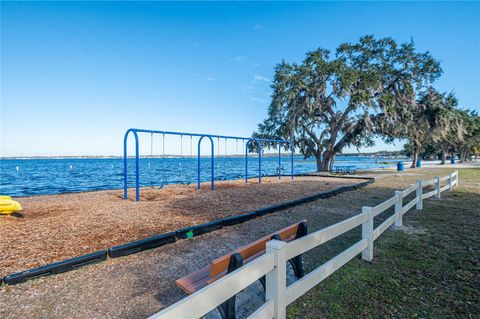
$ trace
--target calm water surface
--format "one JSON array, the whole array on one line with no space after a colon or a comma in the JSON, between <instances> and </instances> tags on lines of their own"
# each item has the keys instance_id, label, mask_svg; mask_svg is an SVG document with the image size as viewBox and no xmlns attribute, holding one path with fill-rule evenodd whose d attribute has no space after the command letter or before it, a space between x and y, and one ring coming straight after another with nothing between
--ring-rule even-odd
<instances>
[{"instance_id":1,"label":"calm water surface","mask_svg":"<svg viewBox=\"0 0 480 319\"><path fill-rule=\"evenodd\" d=\"M0 159L0 195L25 196L112 189L118 189L123 187L123 160L118 158L104 159L70 159ZM197 158L140 158L140 181L142 186L162 185L172 183L195 183L197 178ZM245 161L243 157L221 157L215 159L215 179L220 180L245 178ZM334 165L352 165L359 169L370 169L391 166L397 160L391 159L364 157L338 157ZM296 174L301 173L314 172L316 167L314 158L306 159L296 155L294 162L294 170ZM279 172L278 158L265 156L262 160L262 173L266 175L273 175ZM210 158L201 158L201 181L210 181ZM250 157L248 176L253 177L258 176L258 157ZM290 157L282 157L280 171L284 174L290 174ZM134 186L134 160L129 158L129 186Z\"/></svg>"}]
</instances>

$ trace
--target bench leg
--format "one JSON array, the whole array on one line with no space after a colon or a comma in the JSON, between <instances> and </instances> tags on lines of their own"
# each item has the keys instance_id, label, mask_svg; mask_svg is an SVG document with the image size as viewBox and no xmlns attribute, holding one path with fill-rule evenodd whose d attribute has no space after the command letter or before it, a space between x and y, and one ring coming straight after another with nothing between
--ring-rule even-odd
<instances>
[{"instance_id":1,"label":"bench leg","mask_svg":"<svg viewBox=\"0 0 480 319\"><path fill-rule=\"evenodd\" d=\"M293 258L289 260L290 263L292 267L296 278L298 279L303 277L304 275L303 265L301 255ZM307 232L307 227L305 223L301 223L298 228L297 231L296 238L299 238L304 236ZM271 239L281 240L281 237L277 234L273 234L275 235L272 235ZM259 279L265 290L265 276Z\"/></svg>"},{"instance_id":2,"label":"bench leg","mask_svg":"<svg viewBox=\"0 0 480 319\"><path fill-rule=\"evenodd\" d=\"M263 277L259 278L259 280L263 287L263 288L265 292L266 286L266 276L261 276Z\"/></svg>"},{"instance_id":3,"label":"bench leg","mask_svg":"<svg viewBox=\"0 0 480 319\"><path fill-rule=\"evenodd\" d=\"M303 263L301 254L289 260L289 262L291 265L295 275L296 279L301 279L304 275ZM259 280L259 281L263 287L263 288L265 292L266 286L266 276L262 276Z\"/></svg>"},{"instance_id":4,"label":"bench leg","mask_svg":"<svg viewBox=\"0 0 480 319\"><path fill-rule=\"evenodd\" d=\"M223 319L236 319L235 309L236 301L236 296L231 297L231 298L224 302L219 306L217 308L221 315ZM243 265L243 259L240 253L235 253L231 255L227 272L227 274L230 273L239 268Z\"/></svg>"},{"instance_id":5,"label":"bench leg","mask_svg":"<svg viewBox=\"0 0 480 319\"><path fill-rule=\"evenodd\" d=\"M304 272L302 256L303 255L299 255L295 257L289 260L289 261L292 266L295 275L297 279L301 278L305 275ZM298 227L296 235L296 239L306 236L308 233L308 227L306 223L305 222L301 222Z\"/></svg>"},{"instance_id":6,"label":"bench leg","mask_svg":"<svg viewBox=\"0 0 480 319\"><path fill-rule=\"evenodd\" d=\"M235 309L236 300L236 296L234 296L223 303L219 306L217 308L220 313L222 318L225 319L234 319L236 318Z\"/></svg>"},{"instance_id":7,"label":"bench leg","mask_svg":"<svg viewBox=\"0 0 480 319\"><path fill-rule=\"evenodd\" d=\"M303 277L304 275L303 263L301 254L289 260L290 263L294 272L296 279L299 279Z\"/></svg>"}]
</instances>

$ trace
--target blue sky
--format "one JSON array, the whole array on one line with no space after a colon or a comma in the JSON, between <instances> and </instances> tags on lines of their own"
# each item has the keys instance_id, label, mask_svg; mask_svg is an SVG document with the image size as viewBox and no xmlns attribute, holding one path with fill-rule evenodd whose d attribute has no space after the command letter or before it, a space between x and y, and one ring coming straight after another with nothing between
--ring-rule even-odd
<instances>
[{"instance_id":1,"label":"blue sky","mask_svg":"<svg viewBox=\"0 0 480 319\"><path fill-rule=\"evenodd\" d=\"M377 37L390 36L401 42L414 39L419 50L428 50L441 62L445 73L435 86L442 91L454 91L463 106L480 110L480 7L478 2L352 2L280 3L181 3L47 2L1 2L1 156L64 155L121 155L123 134L130 127L249 136L266 115L271 90L269 86L275 64L284 59L291 62L302 60L306 51L321 47L333 50L342 42L355 41L362 35L373 34ZM372 150L400 148L401 143L394 146L379 142Z\"/></svg>"}]
</instances>

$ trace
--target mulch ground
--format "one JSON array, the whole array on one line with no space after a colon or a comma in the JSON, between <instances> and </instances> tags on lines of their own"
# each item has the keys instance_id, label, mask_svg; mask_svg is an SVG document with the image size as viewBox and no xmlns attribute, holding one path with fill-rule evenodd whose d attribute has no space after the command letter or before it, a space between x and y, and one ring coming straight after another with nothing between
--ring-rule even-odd
<instances>
[{"instance_id":1,"label":"mulch ground","mask_svg":"<svg viewBox=\"0 0 480 319\"><path fill-rule=\"evenodd\" d=\"M264 178L261 185L252 179L247 185L244 181L225 181L216 183L216 190L212 192L205 183L199 192L194 185L173 185L160 189L145 188L141 190L141 203L134 203L134 189L129 191L129 201L124 201L122 190L104 191L18 198L24 209L21 214L0 217L0 233L4 239L0 241L0 276L39 266L156 235L234 215L346 185L356 184L363 181L356 179L343 179L323 177L297 177L293 181L288 178Z\"/></svg>"}]
</instances>

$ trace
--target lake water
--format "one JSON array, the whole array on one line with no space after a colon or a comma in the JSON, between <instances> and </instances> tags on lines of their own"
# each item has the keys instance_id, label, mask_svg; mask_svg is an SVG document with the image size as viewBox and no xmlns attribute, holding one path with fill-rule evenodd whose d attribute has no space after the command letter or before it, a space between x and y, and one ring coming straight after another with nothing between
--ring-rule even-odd
<instances>
[{"instance_id":1,"label":"lake water","mask_svg":"<svg viewBox=\"0 0 480 319\"><path fill-rule=\"evenodd\" d=\"M0 159L0 195L25 196L112 189L118 189L123 187L123 159L117 158L94 158L88 159L74 158L66 159ZM147 186L162 185L172 183L196 183L197 173L197 158L140 158L140 178L141 186ZM245 162L243 157L221 157L215 159L215 178L219 180L245 178ZM359 169L369 169L392 166L396 159L390 159L366 157L340 157L336 159L335 165L352 165ZM294 170L295 174L312 172L316 170L315 160L296 156L294 162ZM278 174L278 157L262 157L262 173L266 175L273 175ZM201 158L201 181L210 181L210 158ZM251 156L249 160L249 177L258 176L258 157ZM282 174L290 174L290 157L282 157L281 170ZM134 159L128 159L129 171L129 187L134 186ZM381 162L388 162L391 164L385 164Z\"/></svg>"}]
</instances>

